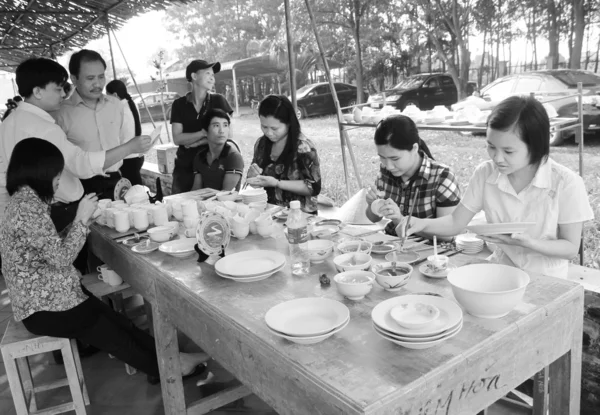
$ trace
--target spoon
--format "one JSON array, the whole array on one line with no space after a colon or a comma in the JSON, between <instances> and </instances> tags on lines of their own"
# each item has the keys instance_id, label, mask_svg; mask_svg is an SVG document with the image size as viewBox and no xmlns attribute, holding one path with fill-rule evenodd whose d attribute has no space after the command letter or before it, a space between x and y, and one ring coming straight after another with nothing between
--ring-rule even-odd
<instances>
[{"instance_id":1,"label":"spoon","mask_svg":"<svg viewBox=\"0 0 600 415\"><path fill-rule=\"evenodd\" d=\"M434 250L434 255L436 258L438 254L437 245L437 240L436 235L433 236Z\"/></svg>"},{"instance_id":2,"label":"spoon","mask_svg":"<svg viewBox=\"0 0 600 415\"><path fill-rule=\"evenodd\" d=\"M397 276L396 267L396 261L393 261L392 264L392 271L390 271L390 274L393 276Z\"/></svg>"}]
</instances>

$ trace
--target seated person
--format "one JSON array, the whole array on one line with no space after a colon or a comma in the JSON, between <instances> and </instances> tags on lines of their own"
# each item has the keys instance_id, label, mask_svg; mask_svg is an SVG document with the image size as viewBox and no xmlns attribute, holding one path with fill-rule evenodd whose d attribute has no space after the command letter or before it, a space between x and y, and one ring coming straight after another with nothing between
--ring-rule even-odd
<instances>
[{"instance_id":1,"label":"seated person","mask_svg":"<svg viewBox=\"0 0 600 415\"><path fill-rule=\"evenodd\" d=\"M391 220L385 232L395 235L395 230L402 217L409 214L415 191L419 191L413 212L413 216L421 218L436 218L451 214L460 201L460 190L457 180L449 167L434 160L425 142L420 138L416 125L410 118L403 115L394 115L386 118L378 125L375 131L374 140L381 163L375 190L369 189L366 195L367 206L366 215L372 222L378 222L384 217ZM377 199L381 199L374 207L373 203Z\"/></svg>"},{"instance_id":2,"label":"seated person","mask_svg":"<svg viewBox=\"0 0 600 415\"><path fill-rule=\"evenodd\" d=\"M209 188L228 191L238 189L238 191L244 167L243 159L240 153L228 142L230 123L230 117L225 111L216 108L208 111L203 120L203 127L207 132L208 145L201 147L193 161L194 180L192 190L204 188Z\"/></svg>"}]
</instances>

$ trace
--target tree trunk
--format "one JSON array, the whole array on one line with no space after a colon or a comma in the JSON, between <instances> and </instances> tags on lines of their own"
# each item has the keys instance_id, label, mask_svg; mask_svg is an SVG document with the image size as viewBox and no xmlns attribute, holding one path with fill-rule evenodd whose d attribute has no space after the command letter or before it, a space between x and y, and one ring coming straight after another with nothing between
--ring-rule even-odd
<instances>
[{"instance_id":1,"label":"tree trunk","mask_svg":"<svg viewBox=\"0 0 600 415\"><path fill-rule=\"evenodd\" d=\"M585 17L584 0L573 0L574 28L574 39L573 46L571 50L570 69L580 69L581 59L581 54L583 43L583 38L585 30ZM587 66L587 60L586 62L586 68Z\"/></svg>"},{"instance_id":2,"label":"tree trunk","mask_svg":"<svg viewBox=\"0 0 600 415\"><path fill-rule=\"evenodd\" d=\"M600 38L599 36L596 52L595 63L595 67L594 72L598 72L599 63L600 59Z\"/></svg>"},{"instance_id":3,"label":"tree trunk","mask_svg":"<svg viewBox=\"0 0 600 415\"><path fill-rule=\"evenodd\" d=\"M554 0L548 0L547 5L549 26L548 33L549 49L549 53L548 60L551 66L545 69L557 69L559 62L559 40L558 23L556 7Z\"/></svg>"},{"instance_id":4,"label":"tree trunk","mask_svg":"<svg viewBox=\"0 0 600 415\"><path fill-rule=\"evenodd\" d=\"M537 41L537 37L536 12L537 7L535 2L533 2L532 13L532 28L533 50L533 56L534 62L533 66L536 71L538 68Z\"/></svg>"},{"instance_id":5,"label":"tree trunk","mask_svg":"<svg viewBox=\"0 0 600 415\"><path fill-rule=\"evenodd\" d=\"M432 71L432 54L431 41L428 41L427 43L428 55L428 72L431 73Z\"/></svg>"},{"instance_id":6,"label":"tree trunk","mask_svg":"<svg viewBox=\"0 0 600 415\"><path fill-rule=\"evenodd\" d=\"M511 74L512 70L511 71L512 63L512 41L510 41L508 46L509 54L507 66L508 72L508 74Z\"/></svg>"},{"instance_id":7,"label":"tree trunk","mask_svg":"<svg viewBox=\"0 0 600 415\"><path fill-rule=\"evenodd\" d=\"M363 76L362 59L362 55L360 39L360 35L359 20L356 20L356 25L353 32L356 45L356 53L355 57L356 71L356 77L357 99L357 104L363 103Z\"/></svg>"},{"instance_id":8,"label":"tree trunk","mask_svg":"<svg viewBox=\"0 0 600 415\"><path fill-rule=\"evenodd\" d=\"M478 79L477 84L478 82L478 87L481 88L483 79L483 71L485 63L485 52L486 44L487 30L487 26L484 30L483 44L483 48L480 65L478 73Z\"/></svg>"},{"instance_id":9,"label":"tree trunk","mask_svg":"<svg viewBox=\"0 0 600 415\"><path fill-rule=\"evenodd\" d=\"M573 42L575 23L574 6L575 5L571 4L571 9L570 18L567 23L568 29L568 34L567 45L570 52L569 55L568 66L570 69L572 64L573 58L572 60L573 54ZM572 0L574 4L578 0Z\"/></svg>"}]
</instances>

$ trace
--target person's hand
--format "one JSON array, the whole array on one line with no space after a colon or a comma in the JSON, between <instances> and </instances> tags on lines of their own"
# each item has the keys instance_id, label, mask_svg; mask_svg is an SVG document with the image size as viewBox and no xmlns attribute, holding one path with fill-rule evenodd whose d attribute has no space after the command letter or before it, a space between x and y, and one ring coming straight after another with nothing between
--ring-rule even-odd
<instances>
[{"instance_id":1,"label":"person's hand","mask_svg":"<svg viewBox=\"0 0 600 415\"><path fill-rule=\"evenodd\" d=\"M397 235L400 237L407 237L424 231L426 227L427 220L418 218L413 216L410 221L408 228L406 230L406 223L409 217L402 217L397 226L395 230Z\"/></svg>"},{"instance_id":2,"label":"person's hand","mask_svg":"<svg viewBox=\"0 0 600 415\"><path fill-rule=\"evenodd\" d=\"M369 187L365 189L366 191L365 197L366 199L367 204L370 206L374 201L378 199L377 193L370 187Z\"/></svg>"},{"instance_id":3,"label":"person's hand","mask_svg":"<svg viewBox=\"0 0 600 415\"><path fill-rule=\"evenodd\" d=\"M276 187L278 182L279 181L275 178L271 176L265 176L260 175L247 179L247 183L254 187Z\"/></svg>"},{"instance_id":4,"label":"person's hand","mask_svg":"<svg viewBox=\"0 0 600 415\"><path fill-rule=\"evenodd\" d=\"M208 144L207 134L206 130L203 129L198 132L197 131L198 137L192 144L191 144L184 146L187 148L193 148Z\"/></svg>"},{"instance_id":5,"label":"person's hand","mask_svg":"<svg viewBox=\"0 0 600 415\"><path fill-rule=\"evenodd\" d=\"M75 218L75 221L81 221L84 225L89 226L93 219L93 215L97 208L98 204L98 198L95 193L91 193L84 196L79 203Z\"/></svg>"},{"instance_id":6,"label":"person's hand","mask_svg":"<svg viewBox=\"0 0 600 415\"><path fill-rule=\"evenodd\" d=\"M396 224L397 224L401 221L403 217L397 204L393 200L388 198L384 202L378 213L379 215L391 220Z\"/></svg>"},{"instance_id":7,"label":"person's hand","mask_svg":"<svg viewBox=\"0 0 600 415\"><path fill-rule=\"evenodd\" d=\"M129 141L132 150L130 154L143 153L149 151L152 147L152 141L150 135L141 135L135 137Z\"/></svg>"},{"instance_id":8,"label":"person's hand","mask_svg":"<svg viewBox=\"0 0 600 415\"><path fill-rule=\"evenodd\" d=\"M498 244L503 244L517 246L526 247L530 247L532 244L533 238L529 235L525 233L514 233L510 235L477 235L477 239L478 238L487 242Z\"/></svg>"},{"instance_id":9,"label":"person's hand","mask_svg":"<svg viewBox=\"0 0 600 415\"><path fill-rule=\"evenodd\" d=\"M247 174L247 178L253 178L262 174L263 170L255 163L253 163L249 168Z\"/></svg>"}]
</instances>

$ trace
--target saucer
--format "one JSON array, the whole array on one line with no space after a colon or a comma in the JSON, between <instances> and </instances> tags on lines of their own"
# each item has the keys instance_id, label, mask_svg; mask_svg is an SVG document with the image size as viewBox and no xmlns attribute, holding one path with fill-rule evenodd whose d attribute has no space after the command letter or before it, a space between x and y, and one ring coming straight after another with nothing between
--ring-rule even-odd
<instances>
[{"instance_id":1,"label":"saucer","mask_svg":"<svg viewBox=\"0 0 600 415\"><path fill-rule=\"evenodd\" d=\"M426 264L422 264L419 268L419 271L424 275L431 278L446 278L448 274L451 270L456 268L456 266L452 265L448 265L447 269L442 271L435 272L431 270L429 264L425 263Z\"/></svg>"}]
</instances>

